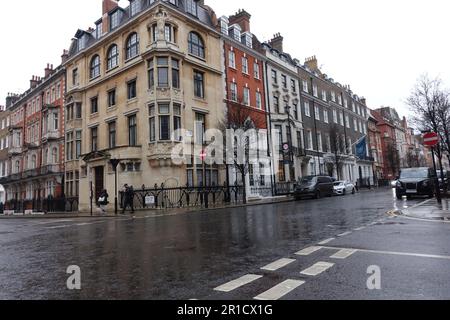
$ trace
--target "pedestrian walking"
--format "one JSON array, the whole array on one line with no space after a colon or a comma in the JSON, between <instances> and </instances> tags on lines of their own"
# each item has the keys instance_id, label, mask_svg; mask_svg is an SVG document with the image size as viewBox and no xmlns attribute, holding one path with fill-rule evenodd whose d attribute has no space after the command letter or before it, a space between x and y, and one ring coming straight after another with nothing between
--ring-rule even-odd
<instances>
[{"instance_id":1,"label":"pedestrian walking","mask_svg":"<svg viewBox=\"0 0 450 320\"><path fill-rule=\"evenodd\" d=\"M134 213L134 190L132 186L128 186L128 184L127 183L124 187L123 194L124 199L123 204L123 209L122 213L123 215L129 206L131 210L131 213Z\"/></svg>"},{"instance_id":2,"label":"pedestrian walking","mask_svg":"<svg viewBox=\"0 0 450 320\"><path fill-rule=\"evenodd\" d=\"M109 195L106 189L104 189L100 194L98 201L98 204L101 210L102 215L103 214L106 214L106 210L108 203L109 205L109 200L108 202Z\"/></svg>"}]
</instances>

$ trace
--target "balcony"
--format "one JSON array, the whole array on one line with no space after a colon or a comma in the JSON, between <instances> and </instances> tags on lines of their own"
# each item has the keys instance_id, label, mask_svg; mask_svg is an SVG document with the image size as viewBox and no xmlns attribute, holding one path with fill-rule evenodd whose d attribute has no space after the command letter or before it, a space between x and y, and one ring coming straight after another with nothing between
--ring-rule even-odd
<instances>
[{"instance_id":1,"label":"balcony","mask_svg":"<svg viewBox=\"0 0 450 320\"><path fill-rule=\"evenodd\" d=\"M43 135L42 139L43 141L56 140L60 138L60 133L57 131L48 131Z\"/></svg>"},{"instance_id":2,"label":"balcony","mask_svg":"<svg viewBox=\"0 0 450 320\"><path fill-rule=\"evenodd\" d=\"M44 166L40 168L40 174L43 175L48 175L61 173L60 166L57 164L54 164L50 165Z\"/></svg>"},{"instance_id":3,"label":"balcony","mask_svg":"<svg viewBox=\"0 0 450 320\"><path fill-rule=\"evenodd\" d=\"M47 103L43 105L42 110L43 111L50 109L59 109L60 107L60 106L53 103Z\"/></svg>"},{"instance_id":4,"label":"balcony","mask_svg":"<svg viewBox=\"0 0 450 320\"><path fill-rule=\"evenodd\" d=\"M27 143L26 144L26 148L32 150L32 149L36 149L39 148L39 143L37 142L29 142Z\"/></svg>"},{"instance_id":5,"label":"balcony","mask_svg":"<svg viewBox=\"0 0 450 320\"><path fill-rule=\"evenodd\" d=\"M20 147L10 147L8 150L8 154L11 155L19 155L23 153L23 149L20 145Z\"/></svg>"},{"instance_id":6,"label":"balcony","mask_svg":"<svg viewBox=\"0 0 450 320\"><path fill-rule=\"evenodd\" d=\"M25 171L22 174L22 178L26 179L27 178L35 177L39 175L39 170L37 169L33 169Z\"/></svg>"}]
</instances>

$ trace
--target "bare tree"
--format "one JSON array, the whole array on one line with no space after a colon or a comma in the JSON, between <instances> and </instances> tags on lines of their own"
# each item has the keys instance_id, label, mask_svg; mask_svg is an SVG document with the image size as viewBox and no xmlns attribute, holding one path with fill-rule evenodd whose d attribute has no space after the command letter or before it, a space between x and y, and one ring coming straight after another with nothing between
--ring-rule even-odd
<instances>
[{"instance_id":1,"label":"bare tree","mask_svg":"<svg viewBox=\"0 0 450 320\"><path fill-rule=\"evenodd\" d=\"M340 172L344 164L345 158L346 160L345 152L347 148L344 136L337 126L334 123L330 128L329 132L330 140L329 150L332 155L331 163L336 170L338 180L341 180L341 176ZM328 170L330 171L330 166L328 166Z\"/></svg>"},{"instance_id":2,"label":"bare tree","mask_svg":"<svg viewBox=\"0 0 450 320\"><path fill-rule=\"evenodd\" d=\"M442 82L440 78L431 79L426 75L421 75L407 102L414 114L413 119L419 130L423 132L430 131L437 133L440 138L440 142L434 149L439 162L439 166L441 170L441 177L444 181L444 176L442 163L442 159L445 153L450 158L449 152L450 150L450 123L449 125L450 116L449 93L442 89Z\"/></svg>"}]
</instances>

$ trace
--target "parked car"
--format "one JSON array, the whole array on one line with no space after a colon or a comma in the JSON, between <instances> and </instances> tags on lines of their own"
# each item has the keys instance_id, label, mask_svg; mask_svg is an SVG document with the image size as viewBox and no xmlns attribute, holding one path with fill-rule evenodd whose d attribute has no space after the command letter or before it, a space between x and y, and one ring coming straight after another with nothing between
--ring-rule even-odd
<instances>
[{"instance_id":1,"label":"parked car","mask_svg":"<svg viewBox=\"0 0 450 320\"><path fill-rule=\"evenodd\" d=\"M443 171L444 175L444 181L442 181L441 172L441 170L437 170L437 175L439 183L439 186L441 190L444 190L444 187L446 187L448 191L449 188L449 185L450 171L445 170Z\"/></svg>"},{"instance_id":2,"label":"parked car","mask_svg":"<svg viewBox=\"0 0 450 320\"><path fill-rule=\"evenodd\" d=\"M392 188L396 188L398 181L398 179L391 181L391 186Z\"/></svg>"},{"instance_id":3,"label":"parked car","mask_svg":"<svg viewBox=\"0 0 450 320\"><path fill-rule=\"evenodd\" d=\"M341 195L354 194L356 193L356 189L354 184L348 181L338 181L334 182L334 194L337 195Z\"/></svg>"},{"instance_id":4,"label":"parked car","mask_svg":"<svg viewBox=\"0 0 450 320\"><path fill-rule=\"evenodd\" d=\"M399 179L396 186L396 196L400 201L405 195L409 198L416 196L429 196L430 198L434 196L435 188L435 179L434 170L427 168L414 168L410 169L402 169Z\"/></svg>"},{"instance_id":5,"label":"parked car","mask_svg":"<svg viewBox=\"0 0 450 320\"><path fill-rule=\"evenodd\" d=\"M309 176L301 179L300 183L296 186L294 194L296 200L300 200L301 198L308 197L319 199L324 196L332 197L334 193L333 188L333 181L331 177L323 176Z\"/></svg>"}]
</instances>

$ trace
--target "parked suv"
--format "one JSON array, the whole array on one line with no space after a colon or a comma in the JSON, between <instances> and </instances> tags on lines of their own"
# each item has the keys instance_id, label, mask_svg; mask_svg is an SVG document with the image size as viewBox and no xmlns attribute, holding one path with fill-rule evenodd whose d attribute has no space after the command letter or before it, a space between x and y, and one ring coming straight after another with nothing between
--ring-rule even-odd
<instances>
[{"instance_id":1,"label":"parked suv","mask_svg":"<svg viewBox=\"0 0 450 320\"><path fill-rule=\"evenodd\" d=\"M409 199L413 196L429 196L430 198L434 196L435 188L435 179L434 170L427 168L414 168L410 169L402 169L401 173L396 186L396 196L400 201L406 195Z\"/></svg>"},{"instance_id":2,"label":"parked suv","mask_svg":"<svg viewBox=\"0 0 450 320\"><path fill-rule=\"evenodd\" d=\"M299 200L304 197L310 197L318 199L324 196L333 196L334 190L333 188L334 184L332 177L322 176L309 176L301 179L300 183L296 186L294 194L296 200Z\"/></svg>"}]
</instances>

